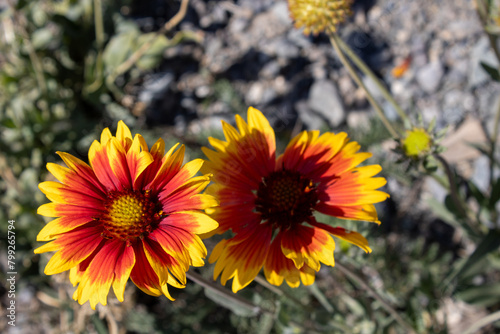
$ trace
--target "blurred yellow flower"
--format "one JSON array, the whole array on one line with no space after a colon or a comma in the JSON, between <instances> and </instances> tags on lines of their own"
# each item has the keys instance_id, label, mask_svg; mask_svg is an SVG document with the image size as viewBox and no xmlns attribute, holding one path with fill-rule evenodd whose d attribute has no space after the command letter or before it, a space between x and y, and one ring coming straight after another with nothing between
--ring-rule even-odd
<instances>
[{"instance_id":1,"label":"blurred yellow flower","mask_svg":"<svg viewBox=\"0 0 500 334\"><path fill-rule=\"evenodd\" d=\"M316 35L321 32L335 32L337 24L344 22L347 16L351 15L351 6L352 0L289 0L289 9L296 28L304 28L304 33L308 34L312 33Z\"/></svg>"},{"instance_id":2,"label":"blurred yellow flower","mask_svg":"<svg viewBox=\"0 0 500 334\"><path fill-rule=\"evenodd\" d=\"M432 140L430 135L425 129L421 128L414 128L411 130L407 130L405 138L402 141L402 145L405 155L412 158L417 158L422 156L426 154L430 151L432 144Z\"/></svg>"}]
</instances>

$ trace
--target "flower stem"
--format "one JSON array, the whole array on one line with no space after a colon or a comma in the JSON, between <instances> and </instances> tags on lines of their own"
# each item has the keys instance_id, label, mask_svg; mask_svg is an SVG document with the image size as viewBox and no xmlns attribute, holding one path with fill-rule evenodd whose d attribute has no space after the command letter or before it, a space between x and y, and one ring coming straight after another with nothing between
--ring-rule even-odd
<instances>
[{"instance_id":1,"label":"flower stem","mask_svg":"<svg viewBox=\"0 0 500 334\"><path fill-rule=\"evenodd\" d=\"M476 322L471 325L467 330L462 333L466 334L471 334L476 333L482 328L499 320L500 320L500 311L497 311L487 316L482 318Z\"/></svg>"},{"instance_id":2,"label":"flower stem","mask_svg":"<svg viewBox=\"0 0 500 334\"><path fill-rule=\"evenodd\" d=\"M41 97L47 94L47 86L45 81L44 72L41 60L40 60L32 43L28 32L26 28L27 18L21 14L19 10L17 10L15 5L15 1L6 1L10 9L13 14L13 21L17 28L20 36L25 46L29 56L35 76ZM47 108L46 104L42 104L42 110Z\"/></svg>"},{"instance_id":3,"label":"flower stem","mask_svg":"<svg viewBox=\"0 0 500 334\"><path fill-rule=\"evenodd\" d=\"M197 273L193 271L190 271L185 274L189 279L203 287L211 290L215 293L229 299L236 304L243 308L249 309L252 313L257 314L263 312L273 313L273 312L255 305L249 301L235 294L230 292L226 289L212 282L210 282L205 279Z\"/></svg>"},{"instance_id":4,"label":"flower stem","mask_svg":"<svg viewBox=\"0 0 500 334\"><path fill-rule=\"evenodd\" d=\"M290 300L295 304L300 305L306 308L310 311L311 311L311 307L292 295L271 284L265 279L260 276L256 276L254 280L257 283L281 297L284 297Z\"/></svg>"},{"instance_id":5,"label":"flower stem","mask_svg":"<svg viewBox=\"0 0 500 334\"><path fill-rule=\"evenodd\" d=\"M328 313L334 314L334 307L331 305L326 297L316 284L313 284L308 287L310 291Z\"/></svg>"},{"instance_id":6,"label":"flower stem","mask_svg":"<svg viewBox=\"0 0 500 334\"><path fill-rule=\"evenodd\" d=\"M352 49L337 35L334 37L343 51L359 69L375 83L384 97L394 108L400 117L404 122L409 122L407 115L389 92L385 86L381 83L379 79L373 72L365 63L364 61L360 59Z\"/></svg>"},{"instance_id":7,"label":"flower stem","mask_svg":"<svg viewBox=\"0 0 500 334\"><path fill-rule=\"evenodd\" d=\"M101 0L93 0L94 14L94 21L97 49L96 65L95 78L93 83L86 87L86 92L91 93L95 92L100 87L102 83L103 71L103 58L104 34L104 30L102 9L102 5Z\"/></svg>"},{"instance_id":8,"label":"flower stem","mask_svg":"<svg viewBox=\"0 0 500 334\"><path fill-rule=\"evenodd\" d=\"M476 0L475 3L475 7L477 12L483 29L487 34L490 44L490 45L494 52L498 60L500 61L500 52L497 46L496 40L496 36L491 33L489 29L487 29L489 16L487 5L486 1L482 0Z\"/></svg>"},{"instance_id":9,"label":"flower stem","mask_svg":"<svg viewBox=\"0 0 500 334\"><path fill-rule=\"evenodd\" d=\"M339 40L337 33L330 33L329 39L331 43L338 55L341 62L346 68L350 74L352 78L357 84L357 85L363 89L367 97L367 98L386 128L389 132L393 138L398 139L399 135L393 127L385 115L380 105L366 87L358 75L353 67L349 62L340 48L338 40Z\"/></svg>"},{"instance_id":10,"label":"flower stem","mask_svg":"<svg viewBox=\"0 0 500 334\"><path fill-rule=\"evenodd\" d=\"M231 300L235 304L243 308L247 309L252 313L256 315L260 313L261 314L268 314L274 318L278 315L274 311L267 308L256 305L249 301L212 282L208 281L200 275L194 271L190 271L185 274L189 279L203 287L203 288L208 289L224 298ZM298 323L293 320L289 320L290 323L308 333L316 333L315 329L305 324ZM333 321L331 326L342 326L334 322Z\"/></svg>"},{"instance_id":11,"label":"flower stem","mask_svg":"<svg viewBox=\"0 0 500 334\"><path fill-rule=\"evenodd\" d=\"M341 264L337 260L334 266L341 271L352 280L358 284L371 295L374 299L378 301L381 305L401 326L405 328L407 334L408 333L414 334L416 333L412 326L398 314L398 312L390 305L372 288L366 283L365 283L363 279L346 267Z\"/></svg>"},{"instance_id":12,"label":"flower stem","mask_svg":"<svg viewBox=\"0 0 500 334\"><path fill-rule=\"evenodd\" d=\"M468 208L466 204L459 196L457 185L454 174L450 166L444 157L438 154L434 154L434 156L442 165L446 174L448 181L449 186L450 196L456 209L463 218L467 220L467 224L471 229L471 230L481 236L481 232L478 227L479 223L475 218Z\"/></svg>"},{"instance_id":13,"label":"flower stem","mask_svg":"<svg viewBox=\"0 0 500 334\"><path fill-rule=\"evenodd\" d=\"M497 146L497 141L499 129L500 117L500 103L498 103L494 121L493 131L490 138L490 148L489 157L490 163L489 167L490 187L491 187L490 191L493 191L493 186L496 182L494 173L495 159L495 153ZM498 223L498 214L497 210L491 210L491 220Z\"/></svg>"}]
</instances>

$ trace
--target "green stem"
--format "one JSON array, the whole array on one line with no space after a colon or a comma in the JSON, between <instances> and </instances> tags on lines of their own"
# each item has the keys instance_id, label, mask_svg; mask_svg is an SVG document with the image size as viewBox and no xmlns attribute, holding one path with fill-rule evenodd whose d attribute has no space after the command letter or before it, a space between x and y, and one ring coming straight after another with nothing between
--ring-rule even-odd
<instances>
[{"instance_id":1,"label":"green stem","mask_svg":"<svg viewBox=\"0 0 500 334\"><path fill-rule=\"evenodd\" d=\"M14 1L8 1L7 3L11 11L12 11L15 24L19 29L21 37L24 43L34 70L36 80L40 91L40 95L44 96L47 92L47 87L45 81L43 67L41 62L31 41L28 33L25 26L26 18L21 16L20 12L15 7Z\"/></svg>"},{"instance_id":2,"label":"green stem","mask_svg":"<svg viewBox=\"0 0 500 334\"><path fill-rule=\"evenodd\" d=\"M391 104L398 114L403 121L410 122L406 114L400 106L379 79L373 72L365 63L362 59L360 59L352 49L337 35L333 36L337 41L340 47L356 66L367 76L375 83L386 100Z\"/></svg>"},{"instance_id":3,"label":"green stem","mask_svg":"<svg viewBox=\"0 0 500 334\"><path fill-rule=\"evenodd\" d=\"M496 39L498 38L492 34L491 34L487 28L488 24L488 18L489 18L487 5L485 1L480 0L478 1L474 1L476 2L476 6L475 7L477 11L483 30L487 33L490 45L494 52L498 60L500 61L500 52L497 47Z\"/></svg>"},{"instance_id":4,"label":"green stem","mask_svg":"<svg viewBox=\"0 0 500 334\"><path fill-rule=\"evenodd\" d=\"M494 174L494 169L496 161L495 160L495 154L497 145L497 141L499 129L500 117L500 103L498 103L494 121L493 131L490 138L490 150L488 153L489 163L490 195L493 190L493 186L496 182ZM490 212L491 217L491 221L497 222L498 227L498 213L496 209L492 209Z\"/></svg>"},{"instance_id":5,"label":"green stem","mask_svg":"<svg viewBox=\"0 0 500 334\"><path fill-rule=\"evenodd\" d=\"M493 313L485 317L484 317L471 325L467 330L462 333L466 334L471 334L476 333L482 328L490 324L499 320L500 320L500 311L497 311Z\"/></svg>"},{"instance_id":6,"label":"green stem","mask_svg":"<svg viewBox=\"0 0 500 334\"><path fill-rule=\"evenodd\" d=\"M39 58L37 55L35 50L28 37L24 41L29 54L30 59L32 63L36 78L38 85L39 88L42 96L46 94L47 92L47 88L44 77L43 68Z\"/></svg>"},{"instance_id":7,"label":"green stem","mask_svg":"<svg viewBox=\"0 0 500 334\"><path fill-rule=\"evenodd\" d=\"M308 287L310 291L325 309L328 313L334 313L334 307L331 305L326 297L316 284L313 284Z\"/></svg>"},{"instance_id":8,"label":"green stem","mask_svg":"<svg viewBox=\"0 0 500 334\"><path fill-rule=\"evenodd\" d=\"M265 279L260 276L256 276L254 280L257 283L281 297L285 297L291 301L295 304L300 305L303 307L307 308L308 311L311 311L313 309L311 307L292 295L271 284Z\"/></svg>"},{"instance_id":9,"label":"green stem","mask_svg":"<svg viewBox=\"0 0 500 334\"><path fill-rule=\"evenodd\" d=\"M367 98L386 128L389 132L393 138L398 139L399 135L393 127L385 115L382 109L378 103L373 96L366 87L358 75L353 67L346 58L339 45L339 39L337 33L331 33L329 37L331 43L338 55L341 62L346 68L350 74L352 78L357 84L360 87L365 91Z\"/></svg>"},{"instance_id":10,"label":"green stem","mask_svg":"<svg viewBox=\"0 0 500 334\"><path fill-rule=\"evenodd\" d=\"M96 91L102 85L103 71L103 48L105 39L104 32L103 18L102 9L102 5L101 0L93 0L94 14L94 21L97 49L98 51L96 60L96 64L95 79L93 83L89 85L86 89L87 93L92 93Z\"/></svg>"},{"instance_id":11,"label":"green stem","mask_svg":"<svg viewBox=\"0 0 500 334\"><path fill-rule=\"evenodd\" d=\"M204 288L212 291L212 292L230 300L237 305L250 311L255 314L264 313L271 315L273 318L277 315L271 310L258 306L234 293L233 293L217 284L214 283L207 280L197 273L193 271L190 271L186 273L187 278L198 284ZM314 329L304 324L300 324L295 321L291 320L290 323L296 326L305 332L312 333L317 333Z\"/></svg>"},{"instance_id":12,"label":"green stem","mask_svg":"<svg viewBox=\"0 0 500 334\"><path fill-rule=\"evenodd\" d=\"M468 209L466 205L459 196L457 185L454 174L450 166L446 160L442 156L438 154L434 154L434 156L442 165L444 169L446 175L448 179L449 186L450 196L456 208L459 212L459 214L465 218L469 227L476 233L481 234L477 226L472 222L477 222L472 213Z\"/></svg>"},{"instance_id":13,"label":"green stem","mask_svg":"<svg viewBox=\"0 0 500 334\"><path fill-rule=\"evenodd\" d=\"M212 282L210 282L205 279L197 273L193 271L190 271L185 274L189 279L203 287L211 290L215 293L221 295L235 303L243 308L249 309L253 313L257 314L263 312L274 314L271 311L260 307L243 298Z\"/></svg>"},{"instance_id":14,"label":"green stem","mask_svg":"<svg viewBox=\"0 0 500 334\"><path fill-rule=\"evenodd\" d=\"M496 114L495 114L493 131L490 138L490 152L489 156L490 162L490 185L492 185L494 181L493 168L494 170L495 160L496 142L498 137L500 118L500 103L498 103L497 108Z\"/></svg>"},{"instance_id":15,"label":"green stem","mask_svg":"<svg viewBox=\"0 0 500 334\"><path fill-rule=\"evenodd\" d=\"M380 303L383 308L393 317L395 321L401 325L405 329L407 333L415 334L416 333L412 326L400 316L398 312L390 305L372 288L360 277L349 269L336 261L335 266L347 276L358 284L366 291L376 300Z\"/></svg>"}]
</instances>

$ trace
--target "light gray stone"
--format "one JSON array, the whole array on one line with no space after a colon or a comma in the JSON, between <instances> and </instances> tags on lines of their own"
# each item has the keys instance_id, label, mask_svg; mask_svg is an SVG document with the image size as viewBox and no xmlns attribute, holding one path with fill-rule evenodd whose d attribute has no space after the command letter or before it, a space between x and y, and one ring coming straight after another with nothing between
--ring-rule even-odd
<instances>
[{"instance_id":1,"label":"light gray stone","mask_svg":"<svg viewBox=\"0 0 500 334\"><path fill-rule=\"evenodd\" d=\"M416 78L419 85L425 92L430 94L435 93L438 88L440 84L444 74L444 70L443 66L441 62L438 60L427 64L417 71Z\"/></svg>"},{"instance_id":2,"label":"light gray stone","mask_svg":"<svg viewBox=\"0 0 500 334\"><path fill-rule=\"evenodd\" d=\"M312 130L319 129L325 126L325 122L323 118L312 111L309 107L308 103L302 100L298 102L294 106L299 118L303 122L307 129Z\"/></svg>"},{"instance_id":3,"label":"light gray stone","mask_svg":"<svg viewBox=\"0 0 500 334\"><path fill-rule=\"evenodd\" d=\"M334 83L328 80L321 80L315 82L311 87L308 100L308 104L309 108L326 119L332 127L336 127L344 122L346 117L343 102Z\"/></svg>"}]
</instances>

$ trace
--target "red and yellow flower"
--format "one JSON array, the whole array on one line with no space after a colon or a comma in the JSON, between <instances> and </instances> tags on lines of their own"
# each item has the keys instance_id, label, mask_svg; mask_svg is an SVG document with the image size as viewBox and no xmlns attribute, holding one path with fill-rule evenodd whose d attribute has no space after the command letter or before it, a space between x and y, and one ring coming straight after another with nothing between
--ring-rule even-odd
<instances>
[{"instance_id":1,"label":"red and yellow flower","mask_svg":"<svg viewBox=\"0 0 500 334\"><path fill-rule=\"evenodd\" d=\"M51 202L39 207L38 214L49 217L59 217L47 224L37 236L37 241L51 241L36 249L35 253L57 251L50 259L45 268L45 274L50 275L70 270L70 279L74 286L78 285L73 298L82 304L89 300L92 309L99 303L106 305L108 292L111 287L119 301L123 301L126 283L129 278L145 293L155 296L164 295L170 299L167 284L180 288L184 287L189 266L203 266L207 250L198 235L212 231L219 225L202 210L218 205L216 199L208 194L200 194L210 181L210 175L195 176L203 164L203 159L197 159L183 165L185 147L176 145L165 154L165 143L161 138L149 149L143 137L139 133L133 137L128 127L120 120L115 137L107 128L102 132L100 141L94 141L89 150L90 165L67 153L57 152L68 168L52 163L47 164L47 169L61 182L47 181L38 186Z\"/></svg>"},{"instance_id":2,"label":"red and yellow flower","mask_svg":"<svg viewBox=\"0 0 500 334\"><path fill-rule=\"evenodd\" d=\"M217 243L208 261L215 262L214 279L220 276L222 285L232 278L232 289L234 293L249 284L263 267L267 280L273 285L281 285L284 280L292 287L312 284L322 263L333 267L335 244L332 235L361 247L365 252L371 252L366 239L359 233L317 222L314 211L345 219L372 221L380 224L373 203L384 201L389 195L377 189L385 185L386 181L383 177L372 177L381 171L380 165L357 166L369 157L371 153L358 153L360 146L355 142L350 141L346 133L325 133L320 136L319 131L304 131L291 140L283 154L276 158L275 134L269 123L260 111L249 107L247 124L240 116L236 116L237 129L223 121L223 129L226 141L208 138L215 151L204 147L203 151L209 160L204 165L201 171L213 173L213 184L207 188L207 192L219 199L220 207L210 208L210 213L220 226L215 232L222 233L232 229L233 236Z\"/></svg>"}]
</instances>

